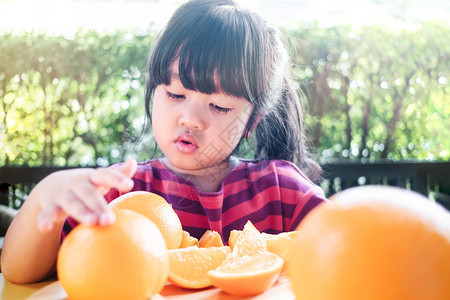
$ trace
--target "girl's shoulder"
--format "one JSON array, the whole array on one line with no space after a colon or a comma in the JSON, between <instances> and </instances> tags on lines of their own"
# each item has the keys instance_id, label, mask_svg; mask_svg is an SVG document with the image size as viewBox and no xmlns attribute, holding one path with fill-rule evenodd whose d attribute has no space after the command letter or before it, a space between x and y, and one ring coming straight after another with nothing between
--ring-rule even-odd
<instances>
[{"instance_id":1,"label":"girl's shoulder","mask_svg":"<svg viewBox=\"0 0 450 300\"><path fill-rule=\"evenodd\" d=\"M291 199L299 199L306 195L309 200L311 195L315 195L315 199L319 199L321 201L325 199L324 193L321 187L317 185L306 176L294 163L284 160L275 159L271 160L255 160L241 159L240 162L227 179L226 184L241 186L245 186L249 189L260 191L269 190L278 190L281 194L290 196L285 197L283 201ZM295 198L292 193L297 193Z\"/></svg>"},{"instance_id":2,"label":"girl's shoulder","mask_svg":"<svg viewBox=\"0 0 450 300\"><path fill-rule=\"evenodd\" d=\"M277 159L264 159L260 160L244 159L240 158L239 163L233 171L249 178L253 178L257 179L263 176L267 176L270 174L282 179L284 178L304 181L314 185L314 183L293 163L285 160Z\"/></svg>"},{"instance_id":3,"label":"girl's shoulder","mask_svg":"<svg viewBox=\"0 0 450 300\"><path fill-rule=\"evenodd\" d=\"M239 163L237 167L245 168L252 172L261 172L268 169L279 170L290 170L296 173L303 174L301 170L292 162L280 159L249 159L239 158Z\"/></svg>"}]
</instances>

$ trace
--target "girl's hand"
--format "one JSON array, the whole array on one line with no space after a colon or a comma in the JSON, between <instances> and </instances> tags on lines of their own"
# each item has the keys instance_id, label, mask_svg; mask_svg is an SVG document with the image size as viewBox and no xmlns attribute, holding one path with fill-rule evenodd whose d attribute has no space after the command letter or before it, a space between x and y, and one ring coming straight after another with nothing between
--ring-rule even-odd
<instances>
[{"instance_id":1,"label":"girl's hand","mask_svg":"<svg viewBox=\"0 0 450 300\"><path fill-rule=\"evenodd\" d=\"M116 188L120 191L126 192L132 189L133 185L131 178L136 171L137 165L136 160L129 160L117 168L78 169L59 171L52 174L43 179L35 188L33 191L36 195L42 209L38 216L38 228L42 231L50 231L53 227L54 223L64 221L69 215L81 223L90 224L111 225L115 220L115 215L108 206L103 196L107 193L110 188Z\"/></svg>"}]
</instances>

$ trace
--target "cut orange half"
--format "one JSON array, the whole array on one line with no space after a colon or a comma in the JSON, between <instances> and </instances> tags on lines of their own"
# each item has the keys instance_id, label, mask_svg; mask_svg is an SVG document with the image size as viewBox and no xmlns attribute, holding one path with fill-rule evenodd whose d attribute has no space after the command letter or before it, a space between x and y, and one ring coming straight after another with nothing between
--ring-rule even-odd
<instances>
[{"instance_id":1,"label":"cut orange half","mask_svg":"<svg viewBox=\"0 0 450 300\"><path fill-rule=\"evenodd\" d=\"M231 251L229 246L201 248L194 246L190 247L177 249L172 249L168 250L169 258L169 281L175 285L183 288L196 289L204 288L213 285L207 274L207 272L216 268L227 258Z\"/></svg>"},{"instance_id":2,"label":"cut orange half","mask_svg":"<svg viewBox=\"0 0 450 300\"><path fill-rule=\"evenodd\" d=\"M240 257L227 259L223 264L216 269L208 272L208 275L213 285L230 294L237 296L250 296L260 294L273 286L280 274L283 264L283 259L273 253L267 252L263 252L250 256L248 255Z\"/></svg>"}]
</instances>

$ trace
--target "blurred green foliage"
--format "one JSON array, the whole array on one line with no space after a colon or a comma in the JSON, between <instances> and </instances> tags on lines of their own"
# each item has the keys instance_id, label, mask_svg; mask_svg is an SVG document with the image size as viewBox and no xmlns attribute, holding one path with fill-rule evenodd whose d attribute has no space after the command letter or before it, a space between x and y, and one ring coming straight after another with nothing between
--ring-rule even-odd
<instances>
[{"instance_id":1,"label":"blurred green foliage","mask_svg":"<svg viewBox=\"0 0 450 300\"><path fill-rule=\"evenodd\" d=\"M414 29L401 29L395 30L384 26L356 28L342 26L338 27L320 28L316 26L302 27L297 30L289 32L292 56L296 65L295 74L304 91L308 95L309 125L313 144L318 149L322 162L334 159L353 159L374 160L379 159L402 160L408 159L431 160L448 160L450 156L450 87L448 83L450 72L450 45L447 38L450 34L450 28L447 24L435 22L422 24Z\"/></svg>"},{"instance_id":2,"label":"blurred green foliage","mask_svg":"<svg viewBox=\"0 0 450 300\"><path fill-rule=\"evenodd\" d=\"M103 35L94 31L80 32L71 37L51 37L36 33L25 33L21 35L3 34L0 38L0 120L1 142L0 164L56 165L60 166L81 165L104 165L123 160L127 152L127 141L140 133L144 116L143 99L144 70L150 46L153 39L153 34L137 34L130 32L119 32Z\"/></svg>"},{"instance_id":3,"label":"blurred green foliage","mask_svg":"<svg viewBox=\"0 0 450 300\"><path fill-rule=\"evenodd\" d=\"M312 141L323 163L332 159L419 159L448 160L450 156L450 97L448 81L450 66L449 25L437 22L429 22L412 29L394 30L383 26L356 28L343 26L323 28L316 25L304 25L285 31L294 64L294 76L308 98L308 113L307 122ZM0 33L0 165L48 165L65 166L88 165L107 165L122 161L130 154L140 160L148 159L153 148L150 130L146 132L144 140L136 145L135 138L140 135L144 119L144 92L146 59L157 33L125 31L103 34L93 31L80 31L73 36L49 36L35 32L19 34Z\"/></svg>"}]
</instances>

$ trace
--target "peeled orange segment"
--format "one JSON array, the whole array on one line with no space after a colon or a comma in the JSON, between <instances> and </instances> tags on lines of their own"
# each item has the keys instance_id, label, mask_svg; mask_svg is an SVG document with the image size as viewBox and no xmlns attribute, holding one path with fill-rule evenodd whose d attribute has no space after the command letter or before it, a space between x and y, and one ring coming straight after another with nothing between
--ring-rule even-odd
<instances>
[{"instance_id":1,"label":"peeled orange segment","mask_svg":"<svg viewBox=\"0 0 450 300\"><path fill-rule=\"evenodd\" d=\"M242 230L232 230L230 233L230 235L228 241L228 245L230 246L231 250L233 250L235 243L236 245L237 238L242 232Z\"/></svg>"},{"instance_id":2,"label":"peeled orange segment","mask_svg":"<svg viewBox=\"0 0 450 300\"><path fill-rule=\"evenodd\" d=\"M235 256L256 255L255 254L267 251L267 244L266 240L262 237L261 233L255 228L251 221L249 221L245 224L244 228L237 238L233 248L232 255Z\"/></svg>"},{"instance_id":3,"label":"peeled orange segment","mask_svg":"<svg viewBox=\"0 0 450 300\"><path fill-rule=\"evenodd\" d=\"M202 236L198 242L198 246L201 247L220 247L224 246L223 243L222 239L219 233L215 231L209 230L207 230Z\"/></svg>"},{"instance_id":4,"label":"peeled orange segment","mask_svg":"<svg viewBox=\"0 0 450 300\"><path fill-rule=\"evenodd\" d=\"M182 241L180 247L180 248L184 248L198 245L198 239L194 237L190 236L190 233L186 231L183 230L182 235Z\"/></svg>"},{"instance_id":5,"label":"peeled orange segment","mask_svg":"<svg viewBox=\"0 0 450 300\"><path fill-rule=\"evenodd\" d=\"M296 230L294 231L282 232L278 234L275 234L261 233L266 240L268 241L274 239L276 240L277 238L281 237L285 238L286 237L294 239L299 233L300 232Z\"/></svg>"},{"instance_id":6,"label":"peeled orange segment","mask_svg":"<svg viewBox=\"0 0 450 300\"><path fill-rule=\"evenodd\" d=\"M259 231L249 219L244 226L244 229L247 228L247 230L250 230L254 232L259 232Z\"/></svg>"},{"instance_id":7,"label":"peeled orange segment","mask_svg":"<svg viewBox=\"0 0 450 300\"><path fill-rule=\"evenodd\" d=\"M232 230L230 233L229 240L228 238L228 243L231 249L233 250L235 244L236 244L238 237L242 232L244 229L242 230ZM245 229L246 227L246 231L247 231L255 233L260 233L259 231L253 224L249 219L244 226Z\"/></svg>"},{"instance_id":8,"label":"peeled orange segment","mask_svg":"<svg viewBox=\"0 0 450 300\"><path fill-rule=\"evenodd\" d=\"M263 252L256 255L247 255L235 258L231 257L216 269L208 272L208 275L213 285L230 294L237 296L250 296L260 294L272 287L278 278L283 265L283 259L273 253L267 252Z\"/></svg>"},{"instance_id":9,"label":"peeled orange segment","mask_svg":"<svg viewBox=\"0 0 450 300\"><path fill-rule=\"evenodd\" d=\"M183 288L198 289L208 287L212 285L212 283L207 274L207 272L216 268L227 258L231 251L229 246L201 248L194 246L185 248L168 250L169 260L169 281L175 285Z\"/></svg>"},{"instance_id":10,"label":"peeled orange segment","mask_svg":"<svg viewBox=\"0 0 450 300\"><path fill-rule=\"evenodd\" d=\"M267 250L270 252L275 254L279 256L286 262L290 257L293 251L294 243L294 239L299 232L297 231L292 231L290 232L284 232L277 234L272 234L262 233L262 236L266 239L267 245Z\"/></svg>"},{"instance_id":11,"label":"peeled orange segment","mask_svg":"<svg viewBox=\"0 0 450 300\"><path fill-rule=\"evenodd\" d=\"M177 215L170 204L162 197L156 194L144 191L134 191L122 195L112 201L107 205L111 206L114 210L121 209L128 209L142 214L151 220L160 230L166 243L168 249L176 249L180 247L182 240L182 231L183 231L181 223Z\"/></svg>"}]
</instances>

